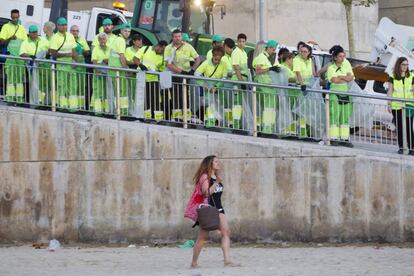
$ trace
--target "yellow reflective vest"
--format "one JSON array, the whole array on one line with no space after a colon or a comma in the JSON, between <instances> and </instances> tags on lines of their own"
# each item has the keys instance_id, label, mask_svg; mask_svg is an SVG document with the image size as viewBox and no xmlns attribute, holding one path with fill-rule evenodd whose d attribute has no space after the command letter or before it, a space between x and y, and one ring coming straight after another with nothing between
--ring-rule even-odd
<instances>
[{"instance_id":1,"label":"yellow reflective vest","mask_svg":"<svg viewBox=\"0 0 414 276\"><path fill-rule=\"evenodd\" d=\"M412 90L413 84L414 73L410 72L409 76L404 78L400 80L397 80L393 74L392 80L393 86L393 92L391 96L391 97L409 99L414 99L414 91ZM405 103L401 102L392 102L391 105L391 109L395 110L399 110L403 108ZM414 106L414 104L412 103L407 103L407 105L409 105Z\"/></svg>"}]
</instances>

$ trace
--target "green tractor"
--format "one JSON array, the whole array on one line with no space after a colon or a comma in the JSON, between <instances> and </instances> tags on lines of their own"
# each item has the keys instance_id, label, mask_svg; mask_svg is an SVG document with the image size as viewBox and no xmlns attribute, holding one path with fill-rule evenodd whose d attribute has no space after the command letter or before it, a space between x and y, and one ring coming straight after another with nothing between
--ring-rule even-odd
<instances>
[{"instance_id":1,"label":"green tractor","mask_svg":"<svg viewBox=\"0 0 414 276\"><path fill-rule=\"evenodd\" d=\"M212 38L213 22L212 12L215 4L215 0L136 0L131 22L132 32L141 34L144 38L144 44L154 45L161 40L166 40L168 43L171 39L172 30L179 29L189 34L192 44L199 54L205 56L209 49L211 49ZM251 44L246 51L252 50Z\"/></svg>"}]
</instances>

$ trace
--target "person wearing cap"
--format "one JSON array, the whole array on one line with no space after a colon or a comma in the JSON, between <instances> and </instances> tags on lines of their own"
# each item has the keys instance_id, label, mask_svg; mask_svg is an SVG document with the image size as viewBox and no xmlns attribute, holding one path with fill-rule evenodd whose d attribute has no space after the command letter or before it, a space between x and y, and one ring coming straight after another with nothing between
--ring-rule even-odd
<instances>
[{"instance_id":1,"label":"person wearing cap","mask_svg":"<svg viewBox=\"0 0 414 276\"><path fill-rule=\"evenodd\" d=\"M56 64L56 72L58 99L58 107L64 108L77 109L79 108L79 100L76 89L76 70L73 65L65 64ZM54 59L60 62L77 62L78 56L76 50L77 44L73 35L69 32L67 32L67 20L61 16L57 21L57 31L52 37L50 43L50 53Z\"/></svg>"},{"instance_id":2,"label":"person wearing cap","mask_svg":"<svg viewBox=\"0 0 414 276\"><path fill-rule=\"evenodd\" d=\"M215 46L223 46L223 42L224 40L222 36L218 35L213 35L212 38L212 49L210 49L207 53L206 58L206 60L210 60L212 57L212 50Z\"/></svg>"},{"instance_id":3,"label":"person wearing cap","mask_svg":"<svg viewBox=\"0 0 414 276\"><path fill-rule=\"evenodd\" d=\"M259 112L261 120L259 119L259 123L261 121L261 132L270 134L274 133L275 129L277 104L278 100L277 95L277 90L273 88L263 87L258 87L258 95L259 99L258 101L260 108ZM280 72L280 67L276 65L278 63L276 62L272 64L269 59L269 57L275 54L278 42L274 40L269 40L265 45L264 49L258 56L254 58L252 64L255 71L255 81L259 83L267 84L271 84L273 82L269 72Z\"/></svg>"},{"instance_id":4,"label":"person wearing cap","mask_svg":"<svg viewBox=\"0 0 414 276\"><path fill-rule=\"evenodd\" d=\"M90 49L88 44L85 38L80 35L79 25L72 25L70 29L70 33L74 36L76 43L76 50L78 57L78 63L85 63L86 57L90 55ZM74 83L75 85L74 90L77 91L79 105L81 109L86 109L85 103L86 81L86 67L78 66L75 67L76 73L74 76L76 80Z\"/></svg>"},{"instance_id":5,"label":"person wearing cap","mask_svg":"<svg viewBox=\"0 0 414 276\"><path fill-rule=\"evenodd\" d=\"M204 86L204 106L205 110L204 115L202 110L200 110L200 116L201 120L203 114L204 116L205 127L212 127L216 125L217 116L216 115L218 111L224 107L224 103L228 101L227 100L223 92L223 83L219 81L197 81L200 85ZM219 45L213 47L212 54L212 58L204 61L197 69L194 76L200 76L208 78L217 79L222 79L227 77L227 73L228 67L226 63L222 59L225 54L224 48ZM217 106L216 102L217 103L222 106Z\"/></svg>"},{"instance_id":6,"label":"person wearing cap","mask_svg":"<svg viewBox=\"0 0 414 276\"><path fill-rule=\"evenodd\" d=\"M31 25L29 28L29 38L24 41L21 45L20 50L20 56L25 57L45 59L49 48L49 43L47 39L42 37L38 37L38 27L35 25ZM39 63L36 67L37 72L37 76L38 84L37 82L39 104L45 104L50 103L50 96L46 97L46 93L48 93L51 87L48 87L49 83L47 83L48 78L47 77L50 73L50 66L45 63ZM34 61L30 62L29 78L31 78L33 72L32 71L33 62ZM35 93L35 91L31 91L31 93Z\"/></svg>"},{"instance_id":7,"label":"person wearing cap","mask_svg":"<svg viewBox=\"0 0 414 276\"><path fill-rule=\"evenodd\" d=\"M145 46L140 49L137 53L135 57L138 61L139 65L138 69L141 71L147 71L146 78L146 86L145 105L144 118L148 119L153 118L158 121L165 119L164 112L165 106L168 100L168 90L160 90L159 81L158 75L151 74L150 72L163 72L165 69L164 57L164 53L165 49L168 44L165 40L160 40L157 45L153 46Z\"/></svg>"},{"instance_id":8,"label":"person wearing cap","mask_svg":"<svg viewBox=\"0 0 414 276\"><path fill-rule=\"evenodd\" d=\"M247 38L246 34L240 33L237 37L237 45L233 51L231 56L231 60L234 72L232 79L240 81L248 81L249 79L248 74L249 76L248 61L247 54L244 50ZM238 87L238 90L235 90L233 94L232 116L233 122L233 128L237 128L237 129L241 128L242 108L242 99L243 97L242 92L238 91L240 89L246 89L246 86L243 85Z\"/></svg>"},{"instance_id":9,"label":"person wearing cap","mask_svg":"<svg viewBox=\"0 0 414 276\"><path fill-rule=\"evenodd\" d=\"M6 46L8 54L12 56L19 56L20 48L23 41L27 39L27 33L24 27L19 23L19 19L20 15L19 10L13 9L11 12L11 21L3 25L0 32L0 45ZM24 102L24 87L23 83L24 77L24 61L10 58L7 58L5 64L5 69L7 78L6 95L6 100L11 101Z\"/></svg>"},{"instance_id":10,"label":"person wearing cap","mask_svg":"<svg viewBox=\"0 0 414 276\"><path fill-rule=\"evenodd\" d=\"M190 43L190 38L188 34L188 33L183 32L182 35L182 41L185 42Z\"/></svg>"},{"instance_id":11,"label":"person wearing cap","mask_svg":"<svg viewBox=\"0 0 414 276\"><path fill-rule=\"evenodd\" d=\"M93 82L93 90L91 100L91 110L98 114L110 112L108 99L107 94L107 70L99 69L94 69ZM92 49L92 54L91 59L92 63L96 65L107 66L110 54L109 46L108 48L107 44L108 36L106 33L99 33L98 36L99 45Z\"/></svg>"},{"instance_id":12,"label":"person wearing cap","mask_svg":"<svg viewBox=\"0 0 414 276\"><path fill-rule=\"evenodd\" d=\"M134 58L140 48L142 47L143 43L143 37L139 34L135 34L131 37L130 42L130 46L126 48L125 53L125 57L129 68L133 69L137 69L138 63L139 65L138 59ZM127 72L126 74L128 81L128 86L130 93L130 97L133 101L135 99L136 81L136 73Z\"/></svg>"},{"instance_id":13,"label":"person wearing cap","mask_svg":"<svg viewBox=\"0 0 414 276\"><path fill-rule=\"evenodd\" d=\"M113 41L109 46L110 52L110 56L108 62L109 66L119 68L128 68L127 60L125 56L126 48L126 42L129 37L131 32L131 26L127 23L125 23L120 26L120 35L116 37ZM128 85L127 76L126 72L119 71L119 80L120 102L121 116L128 116L129 104L129 92ZM116 77L116 70L110 70L109 74L112 78L114 93L116 90L116 84L117 86Z\"/></svg>"},{"instance_id":14,"label":"person wearing cap","mask_svg":"<svg viewBox=\"0 0 414 276\"><path fill-rule=\"evenodd\" d=\"M113 23L111 19L109 18L107 18L102 21L103 31L103 32L107 34L107 41L106 45L109 46L110 46L113 41L117 36L116 35L112 33L113 27ZM98 33L98 35L96 35L92 43L91 47L93 50L93 47L99 46Z\"/></svg>"},{"instance_id":15,"label":"person wearing cap","mask_svg":"<svg viewBox=\"0 0 414 276\"><path fill-rule=\"evenodd\" d=\"M164 57L166 64L168 70L175 74L194 75L195 70L200 64L201 60L198 54L191 44L182 41L182 31L177 29L172 32L172 43L167 46L165 50L165 55ZM183 120L183 113L182 108L183 108L182 85L183 79L179 77L173 77L172 102L171 104L172 108L170 109L171 115L171 120ZM191 117L191 111L188 111L186 115L188 121ZM194 64L192 66L189 62L194 60Z\"/></svg>"}]
</instances>

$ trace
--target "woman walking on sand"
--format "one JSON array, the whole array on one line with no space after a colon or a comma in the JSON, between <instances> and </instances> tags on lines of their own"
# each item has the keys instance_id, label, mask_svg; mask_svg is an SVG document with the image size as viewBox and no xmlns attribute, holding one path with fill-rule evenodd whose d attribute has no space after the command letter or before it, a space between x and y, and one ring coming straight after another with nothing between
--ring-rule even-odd
<instances>
[{"instance_id":1,"label":"woman walking on sand","mask_svg":"<svg viewBox=\"0 0 414 276\"><path fill-rule=\"evenodd\" d=\"M229 255L230 247L230 231L221 201L221 197L224 189L221 179L218 175L220 168L219 160L216 156L212 155L204 158L193 179L196 185L192 196L186 207L184 216L195 221L194 227L198 225L196 208L202 203L207 203L210 205L214 206L218 209L220 222L219 230L222 236L221 243L224 259L224 266L239 266L232 262ZM209 231L200 228L199 231L197 240L193 249L193 256L191 266L192 269L198 267L198 258L205 242L209 236Z\"/></svg>"}]
</instances>

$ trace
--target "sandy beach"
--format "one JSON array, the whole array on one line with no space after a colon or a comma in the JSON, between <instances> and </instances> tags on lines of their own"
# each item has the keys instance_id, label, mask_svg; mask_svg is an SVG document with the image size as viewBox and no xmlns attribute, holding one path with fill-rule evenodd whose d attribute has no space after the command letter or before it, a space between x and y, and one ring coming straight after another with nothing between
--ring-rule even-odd
<instances>
[{"instance_id":1,"label":"sandy beach","mask_svg":"<svg viewBox=\"0 0 414 276\"><path fill-rule=\"evenodd\" d=\"M235 262L240 263L240 267L223 268L222 253L220 247L210 246L204 249L201 255L199 269L189 269L193 249L182 249L170 247L156 247L138 246L130 248L124 247L68 247L64 246L55 252L51 252L46 249L35 249L30 245L0 248L0 267L1 275L133 275L253 275L257 276L262 275L414 275L414 249L389 246L380 247L376 246L306 247L272 248L249 246L232 248L231 253Z\"/></svg>"}]
</instances>

